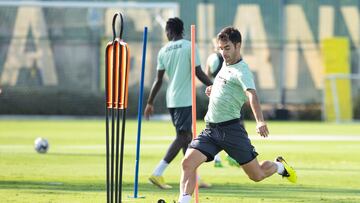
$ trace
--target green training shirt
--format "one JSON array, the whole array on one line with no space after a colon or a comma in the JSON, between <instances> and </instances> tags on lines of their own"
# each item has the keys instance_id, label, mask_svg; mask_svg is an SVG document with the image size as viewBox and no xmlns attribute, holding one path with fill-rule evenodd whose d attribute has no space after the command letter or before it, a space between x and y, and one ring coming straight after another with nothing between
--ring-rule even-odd
<instances>
[{"instance_id":1,"label":"green training shirt","mask_svg":"<svg viewBox=\"0 0 360 203\"><path fill-rule=\"evenodd\" d=\"M215 78L213 86L211 91L207 114L206 113L205 120L206 122L217 123L239 118L240 118L240 111L242 106L248 99L245 93L245 90L250 89L255 89L255 86L253 76L247 64L242 60L235 64L231 65L227 65L224 63L219 73Z\"/></svg>"},{"instance_id":2,"label":"green training shirt","mask_svg":"<svg viewBox=\"0 0 360 203\"><path fill-rule=\"evenodd\" d=\"M165 46L161 48L158 55L157 64L157 70L165 70L166 73L169 79L169 83L167 89L166 95L166 99L167 107L169 108L184 107L192 105L191 94L191 42L182 38L181 40L173 41L168 42ZM195 55L195 66L201 65L200 64L199 52L196 48Z\"/></svg>"}]
</instances>

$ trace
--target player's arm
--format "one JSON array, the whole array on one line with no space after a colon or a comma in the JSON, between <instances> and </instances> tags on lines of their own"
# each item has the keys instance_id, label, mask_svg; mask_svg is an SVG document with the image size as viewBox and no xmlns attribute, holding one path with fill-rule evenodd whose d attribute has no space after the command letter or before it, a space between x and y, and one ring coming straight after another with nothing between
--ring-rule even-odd
<instances>
[{"instance_id":1,"label":"player's arm","mask_svg":"<svg viewBox=\"0 0 360 203\"><path fill-rule=\"evenodd\" d=\"M202 70L201 66L199 65L200 66L196 66L195 69L195 73L197 77L204 85L208 86L212 85L212 81L209 78Z\"/></svg>"},{"instance_id":2,"label":"player's arm","mask_svg":"<svg viewBox=\"0 0 360 203\"><path fill-rule=\"evenodd\" d=\"M261 136L266 137L268 136L269 132L266 124L264 120L260 105L256 92L254 89L247 89L246 92L247 98L248 96L250 106L254 115L257 124L256 126L256 130Z\"/></svg>"},{"instance_id":3,"label":"player's arm","mask_svg":"<svg viewBox=\"0 0 360 203\"><path fill-rule=\"evenodd\" d=\"M163 78L165 71L166 70L159 70L158 69L156 78L155 80L150 91L149 98L148 96L147 104L144 111L144 115L146 119L149 119L149 116L153 114L154 110L153 103L156 96L162 85Z\"/></svg>"}]
</instances>

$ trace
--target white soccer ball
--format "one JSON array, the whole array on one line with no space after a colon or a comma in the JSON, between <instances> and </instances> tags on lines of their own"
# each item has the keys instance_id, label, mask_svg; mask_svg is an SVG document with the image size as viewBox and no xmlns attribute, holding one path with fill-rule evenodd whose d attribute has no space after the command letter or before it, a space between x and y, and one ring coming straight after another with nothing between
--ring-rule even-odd
<instances>
[{"instance_id":1,"label":"white soccer ball","mask_svg":"<svg viewBox=\"0 0 360 203\"><path fill-rule=\"evenodd\" d=\"M45 153L47 152L49 148L49 144L47 140L47 139L39 137L34 141L34 146L35 150L39 153Z\"/></svg>"}]
</instances>

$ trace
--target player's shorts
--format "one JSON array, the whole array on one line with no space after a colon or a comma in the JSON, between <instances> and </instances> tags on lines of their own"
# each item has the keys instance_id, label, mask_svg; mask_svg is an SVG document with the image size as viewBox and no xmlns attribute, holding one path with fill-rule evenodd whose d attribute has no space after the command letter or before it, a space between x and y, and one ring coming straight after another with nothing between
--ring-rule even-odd
<instances>
[{"instance_id":1,"label":"player's shorts","mask_svg":"<svg viewBox=\"0 0 360 203\"><path fill-rule=\"evenodd\" d=\"M190 132L192 131L192 107L190 106L186 107L181 107L173 108L169 108L169 110L173 124L175 127L177 132L181 131Z\"/></svg>"},{"instance_id":2,"label":"player's shorts","mask_svg":"<svg viewBox=\"0 0 360 203\"><path fill-rule=\"evenodd\" d=\"M189 148L197 149L207 157L207 162L213 160L216 154L223 150L231 157L237 161L241 165L246 164L256 158L258 154L253 147L246 131L243 127L239 122L239 119L235 119L224 122L218 123L207 123L205 129L201 132L199 136L190 143Z\"/></svg>"}]
</instances>

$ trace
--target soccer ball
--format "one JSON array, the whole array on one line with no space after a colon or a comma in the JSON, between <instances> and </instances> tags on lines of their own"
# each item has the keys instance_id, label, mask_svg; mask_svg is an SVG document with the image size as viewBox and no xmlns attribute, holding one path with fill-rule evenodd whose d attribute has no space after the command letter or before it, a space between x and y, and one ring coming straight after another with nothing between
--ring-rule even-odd
<instances>
[{"instance_id":1,"label":"soccer ball","mask_svg":"<svg viewBox=\"0 0 360 203\"><path fill-rule=\"evenodd\" d=\"M47 139L39 137L34 141L34 146L35 150L39 153L45 153L47 152L49 148L49 144L47 140Z\"/></svg>"}]
</instances>

